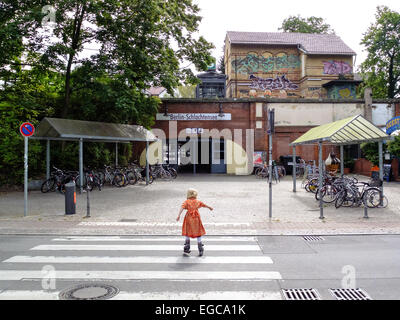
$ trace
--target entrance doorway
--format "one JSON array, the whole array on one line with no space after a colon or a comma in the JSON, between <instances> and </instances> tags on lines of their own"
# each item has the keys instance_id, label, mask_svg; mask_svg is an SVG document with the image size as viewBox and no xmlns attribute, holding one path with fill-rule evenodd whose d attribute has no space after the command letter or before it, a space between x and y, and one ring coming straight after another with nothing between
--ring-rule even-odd
<instances>
[{"instance_id":1,"label":"entrance doorway","mask_svg":"<svg viewBox=\"0 0 400 320\"><path fill-rule=\"evenodd\" d=\"M174 166L174 163L180 173L192 173L194 174L203 173L226 174L227 170L226 161L226 144L224 139L191 139L188 138L184 141L173 142L168 139L164 149L164 156L165 154L164 162Z\"/></svg>"}]
</instances>

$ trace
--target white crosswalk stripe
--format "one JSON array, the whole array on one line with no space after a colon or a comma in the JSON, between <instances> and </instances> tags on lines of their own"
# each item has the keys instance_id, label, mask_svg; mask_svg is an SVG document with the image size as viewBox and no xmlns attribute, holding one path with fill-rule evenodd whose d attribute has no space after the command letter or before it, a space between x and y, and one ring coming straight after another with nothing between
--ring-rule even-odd
<instances>
[{"instance_id":1,"label":"white crosswalk stripe","mask_svg":"<svg viewBox=\"0 0 400 320\"><path fill-rule=\"evenodd\" d=\"M31 263L54 264L64 263L87 264L103 263L118 264L142 264L146 263L169 264L233 264L231 263L240 264L271 264L273 263L271 258L266 256L234 256L212 257L208 256L198 257L193 256L189 257L170 257L148 256L122 257L96 256L68 256L64 257L50 256L15 256L4 261L7 263Z\"/></svg>"},{"instance_id":2,"label":"white crosswalk stripe","mask_svg":"<svg viewBox=\"0 0 400 320\"><path fill-rule=\"evenodd\" d=\"M156 244L144 245L70 245L40 245L35 247L30 250L35 251L100 251L178 251L182 250L183 245L160 245ZM234 245L207 245L207 250L210 251L260 251L259 245L242 245L238 246Z\"/></svg>"},{"instance_id":3,"label":"white crosswalk stripe","mask_svg":"<svg viewBox=\"0 0 400 320\"><path fill-rule=\"evenodd\" d=\"M194 292L130 292L122 291L110 300L165 300L166 296L170 300L247 300L280 300L281 296L280 292L274 291L228 291ZM7 290L0 293L0 300L59 300L59 291L44 291L39 290L35 291L29 290Z\"/></svg>"},{"instance_id":4,"label":"white crosswalk stripe","mask_svg":"<svg viewBox=\"0 0 400 320\"><path fill-rule=\"evenodd\" d=\"M61 242L115 242L150 242L148 241L157 242L181 242L183 237L139 237L131 238L116 236L101 237L95 236L91 237L75 236L69 236L71 237L55 238L50 241ZM254 242L256 237L236 237L222 236L218 237L214 236L207 236L206 240L209 242L215 241L222 242L230 242L234 243L239 242Z\"/></svg>"},{"instance_id":5,"label":"white crosswalk stripe","mask_svg":"<svg viewBox=\"0 0 400 320\"><path fill-rule=\"evenodd\" d=\"M13 290L8 283L6 290L2 286L2 281L18 281L24 283L41 283L45 275L42 269L45 265L54 267L53 279L58 280L79 282L90 281L121 281L125 283L132 281L158 281L165 286L165 291L160 288L156 291L147 292L135 287L138 291L121 291L114 299L138 300L181 299L211 300L226 299L232 300L281 299L280 290L270 290L260 291L260 286L253 290L240 290L235 286L225 291L218 290L210 291L205 286L204 291L190 290L190 284L201 281L210 286L216 281L231 283L237 281L251 282L256 281L268 282L282 279L280 272L269 270L273 264L273 260L262 252L255 237L242 237L216 236L204 237L205 249L204 257L197 257L197 245L195 239L192 243L192 254L188 257L182 256L183 244L183 237L157 237L81 236L51 238L51 244L36 245L28 250L27 254L10 257L0 263L0 300L17 299L32 299L49 300L58 299L58 293L54 291L36 290ZM188 287L180 292L173 292L167 283L171 281L188 281Z\"/></svg>"}]
</instances>

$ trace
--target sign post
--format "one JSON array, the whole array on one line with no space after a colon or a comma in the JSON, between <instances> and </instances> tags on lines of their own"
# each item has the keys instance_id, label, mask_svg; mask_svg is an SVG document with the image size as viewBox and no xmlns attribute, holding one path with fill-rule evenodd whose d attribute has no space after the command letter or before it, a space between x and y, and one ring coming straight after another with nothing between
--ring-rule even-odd
<instances>
[{"instance_id":1,"label":"sign post","mask_svg":"<svg viewBox=\"0 0 400 320\"><path fill-rule=\"evenodd\" d=\"M28 141L29 137L33 135L35 130L34 126L30 123L28 122L24 122L20 127L20 132L24 137L24 216L26 217L28 213Z\"/></svg>"},{"instance_id":2,"label":"sign post","mask_svg":"<svg viewBox=\"0 0 400 320\"><path fill-rule=\"evenodd\" d=\"M269 147L269 198L269 217L271 220L272 216L272 188L273 170L272 149L272 136L275 132L275 125L274 127L275 119L274 121L275 115L275 111L276 110L272 109L268 111L268 125Z\"/></svg>"}]
</instances>

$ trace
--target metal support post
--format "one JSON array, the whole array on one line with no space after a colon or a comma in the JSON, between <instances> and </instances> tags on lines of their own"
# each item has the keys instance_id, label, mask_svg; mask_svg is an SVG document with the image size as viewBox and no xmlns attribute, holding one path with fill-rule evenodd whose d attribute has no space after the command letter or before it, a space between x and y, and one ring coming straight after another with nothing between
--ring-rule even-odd
<instances>
[{"instance_id":1,"label":"metal support post","mask_svg":"<svg viewBox=\"0 0 400 320\"><path fill-rule=\"evenodd\" d=\"M364 217L362 218L366 219L369 219L368 215L368 211L367 200L365 196L363 201L364 209Z\"/></svg>"},{"instance_id":2,"label":"metal support post","mask_svg":"<svg viewBox=\"0 0 400 320\"><path fill-rule=\"evenodd\" d=\"M28 140L29 138L28 137L24 137L24 216L27 216L28 212Z\"/></svg>"},{"instance_id":3,"label":"metal support post","mask_svg":"<svg viewBox=\"0 0 400 320\"><path fill-rule=\"evenodd\" d=\"M381 140L379 143L379 178L382 183L382 184L380 187L380 204L382 207L383 197L383 178L384 174L383 161L383 143Z\"/></svg>"},{"instance_id":4,"label":"metal support post","mask_svg":"<svg viewBox=\"0 0 400 320\"><path fill-rule=\"evenodd\" d=\"M47 140L46 147L46 178L47 180L50 179L50 140Z\"/></svg>"},{"instance_id":5,"label":"metal support post","mask_svg":"<svg viewBox=\"0 0 400 320\"><path fill-rule=\"evenodd\" d=\"M320 142L318 143L319 153L319 187L318 189L320 201L319 205L320 207L320 219L324 219L323 208L323 204L321 192L323 181L323 168L322 149L322 142Z\"/></svg>"},{"instance_id":6,"label":"metal support post","mask_svg":"<svg viewBox=\"0 0 400 320\"><path fill-rule=\"evenodd\" d=\"M116 156L115 157L115 165L117 168L118 164L118 142L116 142L115 149Z\"/></svg>"},{"instance_id":7,"label":"metal support post","mask_svg":"<svg viewBox=\"0 0 400 320\"><path fill-rule=\"evenodd\" d=\"M86 218L90 218L91 217L90 212L90 194L89 185L87 185L87 190L86 188L87 194L87 213Z\"/></svg>"},{"instance_id":8,"label":"metal support post","mask_svg":"<svg viewBox=\"0 0 400 320\"><path fill-rule=\"evenodd\" d=\"M193 152L191 153L193 158L193 174L196 174L197 173L196 168L196 161L197 163L196 158L197 154L196 145L197 140L195 138L193 141Z\"/></svg>"},{"instance_id":9,"label":"metal support post","mask_svg":"<svg viewBox=\"0 0 400 320\"><path fill-rule=\"evenodd\" d=\"M150 142L146 141L146 185L149 185L149 158L148 160L149 152L149 143Z\"/></svg>"},{"instance_id":10,"label":"metal support post","mask_svg":"<svg viewBox=\"0 0 400 320\"><path fill-rule=\"evenodd\" d=\"M344 147L342 144L340 147L340 166L341 174L343 177L344 171Z\"/></svg>"},{"instance_id":11,"label":"metal support post","mask_svg":"<svg viewBox=\"0 0 400 320\"><path fill-rule=\"evenodd\" d=\"M80 192L81 195L83 192L84 175L83 170L83 140L84 139L80 138L79 143L79 168L80 184L79 188Z\"/></svg>"},{"instance_id":12,"label":"metal support post","mask_svg":"<svg viewBox=\"0 0 400 320\"><path fill-rule=\"evenodd\" d=\"M292 158L293 164L292 172L293 184L293 192L297 192L296 185L297 184L296 181L296 146L293 146L293 160Z\"/></svg>"},{"instance_id":13,"label":"metal support post","mask_svg":"<svg viewBox=\"0 0 400 320\"><path fill-rule=\"evenodd\" d=\"M272 163L272 135L270 132L269 137L269 217L271 220L272 216L272 180L273 176Z\"/></svg>"}]
</instances>

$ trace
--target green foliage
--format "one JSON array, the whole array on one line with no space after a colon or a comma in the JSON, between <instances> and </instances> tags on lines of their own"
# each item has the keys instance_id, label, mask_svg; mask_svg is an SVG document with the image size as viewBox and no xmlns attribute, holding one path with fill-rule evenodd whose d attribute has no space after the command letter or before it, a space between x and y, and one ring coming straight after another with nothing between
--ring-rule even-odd
<instances>
[{"instance_id":1,"label":"green foliage","mask_svg":"<svg viewBox=\"0 0 400 320\"><path fill-rule=\"evenodd\" d=\"M312 16L307 18L304 18L299 15L297 16L290 16L283 21L282 26L277 30L283 30L284 32L305 33L328 34L333 34L335 33L331 26L325 22L323 18L319 17Z\"/></svg>"},{"instance_id":2,"label":"green foliage","mask_svg":"<svg viewBox=\"0 0 400 320\"><path fill-rule=\"evenodd\" d=\"M361 144L361 149L365 158L369 161L375 166L379 165L379 143L377 142L367 142L369 143L365 143ZM383 153L385 153L387 146L386 144L383 144Z\"/></svg>"},{"instance_id":3,"label":"green foliage","mask_svg":"<svg viewBox=\"0 0 400 320\"><path fill-rule=\"evenodd\" d=\"M220 73L225 74L226 71L225 66L224 56L221 56L218 62L218 66L217 69Z\"/></svg>"},{"instance_id":4,"label":"green foliage","mask_svg":"<svg viewBox=\"0 0 400 320\"><path fill-rule=\"evenodd\" d=\"M390 141L388 144L388 150L393 156L400 157L400 135L396 135L394 140Z\"/></svg>"},{"instance_id":5,"label":"green foliage","mask_svg":"<svg viewBox=\"0 0 400 320\"><path fill-rule=\"evenodd\" d=\"M400 95L400 13L392 10L385 6L377 6L376 21L372 23L363 37L361 44L365 46L368 53L366 60L361 64L360 71L364 79L364 87L371 87L373 91L373 98L393 98Z\"/></svg>"},{"instance_id":6,"label":"green foliage","mask_svg":"<svg viewBox=\"0 0 400 320\"><path fill-rule=\"evenodd\" d=\"M192 65L204 72L213 61L210 51L214 46L197 34L200 21L199 8L190 0L61 0L50 3L45 0L11 0L0 3L0 132L0 183L21 183L23 171L23 139L19 132L21 122L30 121L36 125L45 117L59 117L81 120L136 124L149 128L153 125L161 100L157 97L148 97L144 93L150 86L164 86L171 95L176 88L183 85L196 84L198 80L190 69ZM51 143L51 163L62 169L78 169L78 143ZM115 158L115 145L84 143L84 164L95 167L113 163ZM45 143L30 140L30 177L44 174ZM48 12L42 12L42 7L51 4L56 11L56 22L52 28L44 27L42 22ZM78 55L95 40L101 50L85 60ZM132 158L131 146L120 146L119 162L124 165Z\"/></svg>"},{"instance_id":7,"label":"green foliage","mask_svg":"<svg viewBox=\"0 0 400 320\"><path fill-rule=\"evenodd\" d=\"M347 157L344 160L344 167L346 168L350 168L351 171L355 170L354 169L355 164L355 160L351 158Z\"/></svg>"}]
</instances>

